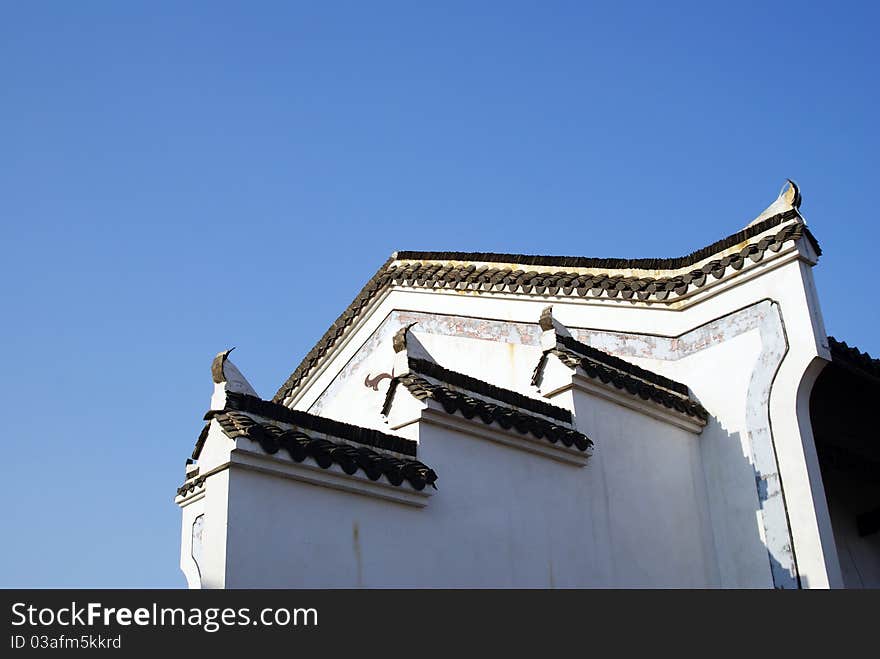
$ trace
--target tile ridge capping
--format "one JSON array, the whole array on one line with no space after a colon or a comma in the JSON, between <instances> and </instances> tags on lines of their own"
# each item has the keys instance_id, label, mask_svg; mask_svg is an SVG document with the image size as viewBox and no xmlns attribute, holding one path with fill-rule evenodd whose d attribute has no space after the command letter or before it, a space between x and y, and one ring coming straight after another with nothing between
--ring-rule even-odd
<instances>
[{"instance_id":1,"label":"tile ridge capping","mask_svg":"<svg viewBox=\"0 0 880 659\"><path fill-rule=\"evenodd\" d=\"M558 345L580 357L583 357L597 361L622 373L665 390L680 397L690 399L690 390L687 385L629 362L621 358L579 341L572 337L558 336Z\"/></svg>"},{"instance_id":2,"label":"tile ridge capping","mask_svg":"<svg viewBox=\"0 0 880 659\"><path fill-rule=\"evenodd\" d=\"M376 449L398 454L413 459L417 458L417 442L400 436L388 434L378 430L363 427L297 410L293 410L282 405L246 394L232 393L228 396L226 409L208 411L205 416L206 420L231 412L258 416L268 421L287 424L306 431L316 433Z\"/></svg>"},{"instance_id":3,"label":"tile ridge capping","mask_svg":"<svg viewBox=\"0 0 880 659\"><path fill-rule=\"evenodd\" d=\"M631 376L648 384L659 387L684 398L690 398L690 390L687 385L623 359L606 351L577 340L566 327L553 316L553 306L549 305L542 310L538 323L542 331L541 345L544 355L555 350L573 353L575 357L585 358L596 361L621 373ZM544 360L534 369L531 384L536 386Z\"/></svg>"},{"instance_id":4,"label":"tile ridge capping","mask_svg":"<svg viewBox=\"0 0 880 659\"><path fill-rule=\"evenodd\" d=\"M390 264L386 276L392 286L433 290L466 290L478 292L495 292L542 296L561 296L574 299L588 296L649 304L666 304L706 286L713 280L736 276L736 272L762 261L769 252L778 254L786 243L796 243L807 234L805 226L799 219L767 231L755 240L738 243L679 269L640 270L610 267L616 265L630 266L634 263L607 263L601 267L560 270L551 265L529 266L516 262L534 258L566 260L570 257L534 257L518 255L496 255L504 258L501 262L417 260ZM468 253L423 253L424 256L444 257L448 256L486 258L492 255ZM760 223L748 230L760 229Z\"/></svg>"},{"instance_id":5,"label":"tile ridge capping","mask_svg":"<svg viewBox=\"0 0 880 659\"><path fill-rule=\"evenodd\" d=\"M673 277L677 274L683 274L708 261L742 248L744 243L763 238L772 230L778 230L791 223L802 225L805 236L810 240L817 254L821 255L821 249L813 235L806 226L798 210L791 209L769 217L715 242L681 257L639 258L618 258L516 254L511 253L401 250L397 252L389 265L399 267L409 262L422 262L458 264L472 264L476 266L521 266L533 269L546 268L548 273L564 268L588 271L604 271L600 274L621 274L631 272L649 275L653 273Z\"/></svg>"},{"instance_id":6,"label":"tile ridge capping","mask_svg":"<svg viewBox=\"0 0 880 659\"><path fill-rule=\"evenodd\" d=\"M465 374L450 370L432 361L412 357L408 359L411 372L417 375L434 380L446 387L480 400L493 403L503 407L509 407L519 412L539 415L557 424L569 426L573 429L573 416L571 411L543 400L492 384Z\"/></svg>"},{"instance_id":7,"label":"tile ridge capping","mask_svg":"<svg viewBox=\"0 0 880 659\"><path fill-rule=\"evenodd\" d=\"M273 419L262 420L257 413L234 410L218 410L210 412L217 421L223 433L234 439L241 437L257 443L266 454L273 455L283 450L298 464L311 457L321 469L329 469L336 463L346 475L352 476L360 470L372 481L377 481L384 475L392 486L401 486L405 480L417 491L421 491L428 485L436 489L437 473L414 456L401 456L384 453L373 446L355 445L345 438L336 436L316 437L302 431L301 427L285 428L276 424L295 425Z\"/></svg>"},{"instance_id":8,"label":"tile ridge capping","mask_svg":"<svg viewBox=\"0 0 880 659\"><path fill-rule=\"evenodd\" d=\"M551 257L487 253L395 251L367 282L352 302L340 315L311 349L278 390L272 400L277 403L283 403L295 392L312 371L333 349L344 333L383 290L393 284L401 263L418 257L435 259L444 254L460 258L485 257L487 266L518 260L518 265L528 266L533 262L546 262L547 273L554 267L586 267L604 269L627 267L631 269L649 268L667 270L666 274L672 274L672 266L681 271L688 270L693 265L718 255L719 250L732 250L742 242L749 240L794 219L799 229L788 238L796 240L803 235L811 244L818 256L822 254L821 248L795 208L770 217L684 257L669 259L598 259L587 257ZM649 290L645 296L639 291L637 300L664 303L673 299L667 283L665 292ZM721 277L726 267L718 274L711 270L712 276ZM689 277L691 273L685 272L680 277ZM635 299L631 291L628 299ZM610 296L617 291L607 291Z\"/></svg>"},{"instance_id":9,"label":"tile ridge capping","mask_svg":"<svg viewBox=\"0 0 880 659\"><path fill-rule=\"evenodd\" d=\"M710 417L707 411L699 402L690 397L654 384L608 365L598 360L583 356L567 349L556 347L544 351L533 372L532 384L538 385L549 355L553 354L572 370L581 370L590 380L598 380L606 387L617 390L653 403L674 412L698 419L704 426Z\"/></svg>"},{"instance_id":10,"label":"tile ridge capping","mask_svg":"<svg viewBox=\"0 0 880 659\"><path fill-rule=\"evenodd\" d=\"M394 377L390 384L382 410L382 415L388 417L398 388L403 387L414 398L424 401L429 398L442 406L444 412L450 415L460 413L462 417L473 422L480 419L484 424L498 425L506 431L514 430L521 434L530 434L539 440L546 440L552 444L560 442L567 448L575 447L578 451L586 452L594 445L593 440L572 425L510 404L499 404L485 397L473 395L470 390L455 387L437 378L438 382L429 381L425 375L412 371ZM437 396L438 390L443 396Z\"/></svg>"},{"instance_id":11,"label":"tile ridge capping","mask_svg":"<svg viewBox=\"0 0 880 659\"><path fill-rule=\"evenodd\" d=\"M708 413L700 403L691 398L689 388L684 384L648 370L604 351L576 340L565 326L553 317L551 305L542 310L538 323L542 331L541 340L542 354L532 373L531 383L535 388L540 386L549 355L555 355L565 366L576 371L581 369L588 378L600 380L603 384L690 417L695 417L705 423L708 419Z\"/></svg>"}]
</instances>

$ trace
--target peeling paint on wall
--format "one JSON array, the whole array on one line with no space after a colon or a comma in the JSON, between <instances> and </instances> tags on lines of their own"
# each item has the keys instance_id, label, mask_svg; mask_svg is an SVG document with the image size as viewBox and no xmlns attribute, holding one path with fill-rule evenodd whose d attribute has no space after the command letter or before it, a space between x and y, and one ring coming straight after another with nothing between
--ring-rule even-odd
<instances>
[{"instance_id":1,"label":"peeling paint on wall","mask_svg":"<svg viewBox=\"0 0 880 659\"><path fill-rule=\"evenodd\" d=\"M673 338L581 329L571 331L580 341L624 358L631 357L675 361L730 340L747 332L758 329L761 339L761 351L751 375L747 396L746 427L760 509L763 539L767 549L774 586L778 588L800 588L791 532L770 421L769 400L774 378L787 351L788 345L778 305L768 299Z\"/></svg>"}]
</instances>

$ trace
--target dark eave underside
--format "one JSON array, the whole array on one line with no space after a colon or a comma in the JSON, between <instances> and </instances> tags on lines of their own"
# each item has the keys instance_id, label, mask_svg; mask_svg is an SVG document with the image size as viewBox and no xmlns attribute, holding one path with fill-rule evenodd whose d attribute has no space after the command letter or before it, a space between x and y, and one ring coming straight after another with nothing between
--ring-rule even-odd
<instances>
[{"instance_id":1,"label":"dark eave underside","mask_svg":"<svg viewBox=\"0 0 880 659\"><path fill-rule=\"evenodd\" d=\"M865 353L856 347L849 346L846 342L839 341L829 335L828 340L833 362L835 364L855 371L864 376L875 380L880 381L880 359L876 359Z\"/></svg>"},{"instance_id":2,"label":"dark eave underside","mask_svg":"<svg viewBox=\"0 0 880 659\"><path fill-rule=\"evenodd\" d=\"M821 372L811 391L810 410L812 430L822 469L831 467L863 480L880 484L880 442L876 428L875 409L880 396L880 361L829 336L829 346L833 360Z\"/></svg>"}]
</instances>

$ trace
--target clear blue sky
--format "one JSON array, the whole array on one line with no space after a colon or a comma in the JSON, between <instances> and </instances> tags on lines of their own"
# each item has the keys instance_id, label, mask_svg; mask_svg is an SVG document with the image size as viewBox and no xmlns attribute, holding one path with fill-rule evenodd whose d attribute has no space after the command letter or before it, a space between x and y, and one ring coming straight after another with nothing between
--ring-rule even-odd
<instances>
[{"instance_id":1,"label":"clear blue sky","mask_svg":"<svg viewBox=\"0 0 880 659\"><path fill-rule=\"evenodd\" d=\"M584 2L442 3L5 2L0 10L0 179L3 432L0 494L3 498L0 586L178 587L179 513L172 499L211 397L210 360L218 350L237 345L236 361L263 397L269 397L382 261L395 249L468 250L621 257L678 256L740 229L772 201L787 176L799 181L804 197L803 212L826 252L815 272L829 332L880 356L880 317L874 285L880 230L875 210L878 168L878 12L876 3L612 3L591 8Z\"/></svg>"}]
</instances>

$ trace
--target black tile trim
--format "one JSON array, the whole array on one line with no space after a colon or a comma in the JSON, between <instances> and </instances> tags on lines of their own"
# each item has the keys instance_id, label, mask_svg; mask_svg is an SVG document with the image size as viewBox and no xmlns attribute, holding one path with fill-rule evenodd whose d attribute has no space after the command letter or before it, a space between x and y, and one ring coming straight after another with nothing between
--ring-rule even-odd
<instances>
[{"instance_id":1,"label":"black tile trim","mask_svg":"<svg viewBox=\"0 0 880 659\"><path fill-rule=\"evenodd\" d=\"M689 388L684 384L640 367L601 350L578 341L572 337L557 335L557 342L567 349L580 355L593 359L624 373L675 392L685 397L689 397Z\"/></svg>"},{"instance_id":2,"label":"black tile trim","mask_svg":"<svg viewBox=\"0 0 880 659\"><path fill-rule=\"evenodd\" d=\"M184 496L204 486L206 480L206 476L201 476L190 481L185 482L184 484L177 488L177 496Z\"/></svg>"},{"instance_id":3,"label":"black tile trim","mask_svg":"<svg viewBox=\"0 0 880 659\"><path fill-rule=\"evenodd\" d=\"M571 368L579 368L589 377L614 386L644 400L650 400L665 407L704 421L709 420L708 412L698 403L673 391L662 388L602 363L590 357L586 357L561 347L545 350L534 372L533 383L537 386L540 382L547 356L551 354L556 356L565 364Z\"/></svg>"},{"instance_id":4,"label":"black tile trim","mask_svg":"<svg viewBox=\"0 0 880 659\"><path fill-rule=\"evenodd\" d=\"M528 433L538 439L543 439L552 444L560 442L567 447L573 446L582 451L586 451L593 445L593 441L583 434L573 429L558 425L542 417L535 416L471 396L443 385L430 382L416 374L411 373L392 379L382 411L383 415L388 415L398 385L405 387L411 395L420 400L430 398L441 404L445 412L449 414L459 413L468 420L478 417L487 425L495 423L507 430L512 428L522 434Z\"/></svg>"},{"instance_id":5,"label":"black tile trim","mask_svg":"<svg viewBox=\"0 0 880 659\"><path fill-rule=\"evenodd\" d=\"M786 242L796 240L803 236L804 226L798 222L784 226L774 235L765 236L758 242L746 245L738 252L708 262L693 271L671 277L652 278L603 273L589 274L561 271L551 273L508 268L491 268L487 265L455 264L439 261L417 261L390 266L389 275L394 285L418 288L509 292L544 296L603 297L652 302L667 302L684 295L694 288L701 288L711 281L721 279L729 269L740 270L750 261L760 263L767 251L778 252Z\"/></svg>"},{"instance_id":6,"label":"black tile trim","mask_svg":"<svg viewBox=\"0 0 880 659\"><path fill-rule=\"evenodd\" d=\"M383 474L393 486L399 486L406 480L415 490L420 491L429 485L436 489L437 476L433 469L416 459L398 458L377 452L365 446L357 447L344 443L321 438L313 438L296 428L284 429L273 424L257 420L241 412L232 410L214 413L214 418L230 438L244 437L259 444L262 450L271 456L283 450L297 463L311 457L323 470L335 464L339 465L346 474L353 475L360 469L370 480L377 481Z\"/></svg>"},{"instance_id":7,"label":"black tile trim","mask_svg":"<svg viewBox=\"0 0 880 659\"><path fill-rule=\"evenodd\" d=\"M417 453L417 443L408 439L383 433L379 431L349 424L297 410L292 410L282 405L245 394L234 392L227 392L226 411L232 410L254 414L316 432L348 440L359 444L415 457ZM206 418L213 417L222 412L212 411L207 413Z\"/></svg>"},{"instance_id":8,"label":"black tile trim","mask_svg":"<svg viewBox=\"0 0 880 659\"><path fill-rule=\"evenodd\" d=\"M800 222L786 226L774 236L767 236L734 254L708 262L698 269L683 275L657 279L604 274L588 275L572 272L543 273L484 266L479 269L474 265L454 266L439 262L423 262L430 259L477 260L501 263L634 269L643 268L672 270L694 264L717 252L740 243L782 223L800 217L794 210L774 216L685 257L674 259L596 259L584 257L553 257L504 254L454 252L399 252L392 256L367 283L358 295L309 352L272 398L276 402L282 402L299 386L309 373L335 345L344 332L378 293L391 284L418 287L505 291L524 294L607 297L638 301L666 303L685 294L692 287L701 288L711 278L720 279L728 269L741 270L748 259L758 263L767 250L779 251L783 243L806 236L818 254L822 251L810 231ZM420 260L416 263L393 265L394 260Z\"/></svg>"},{"instance_id":9,"label":"black tile trim","mask_svg":"<svg viewBox=\"0 0 880 659\"><path fill-rule=\"evenodd\" d=\"M552 404L527 396L445 368L431 361L415 358L409 358L409 366L412 371L441 381L454 387L458 387L538 414L553 418L564 423L572 424L572 415L570 411Z\"/></svg>"},{"instance_id":10,"label":"black tile trim","mask_svg":"<svg viewBox=\"0 0 880 659\"><path fill-rule=\"evenodd\" d=\"M393 256L387 260L364 286L353 301L342 313L307 354L286 381L279 389L273 398L274 402L281 403L301 382L310 371L322 360L326 353L330 351L345 331L354 321L382 288L388 284L389 278L387 274L388 267L394 260Z\"/></svg>"},{"instance_id":11,"label":"black tile trim","mask_svg":"<svg viewBox=\"0 0 880 659\"><path fill-rule=\"evenodd\" d=\"M210 427L210 421L204 425L204 426L198 438L191 457L194 460L198 459L199 454L200 454L208 435Z\"/></svg>"},{"instance_id":12,"label":"black tile trim","mask_svg":"<svg viewBox=\"0 0 880 659\"><path fill-rule=\"evenodd\" d=\"M401 251L397 255L398 260L461 261L518 264L518 265L621 269L672 270L688 267L716 253L743 242L785 222L799 217L797 210L790 210L766 219L756 224L682 257L666 258L639 258L635 259L617 258L572 257L516 254L503 253L467 252Z\"/></svg>"}]
</instances>

